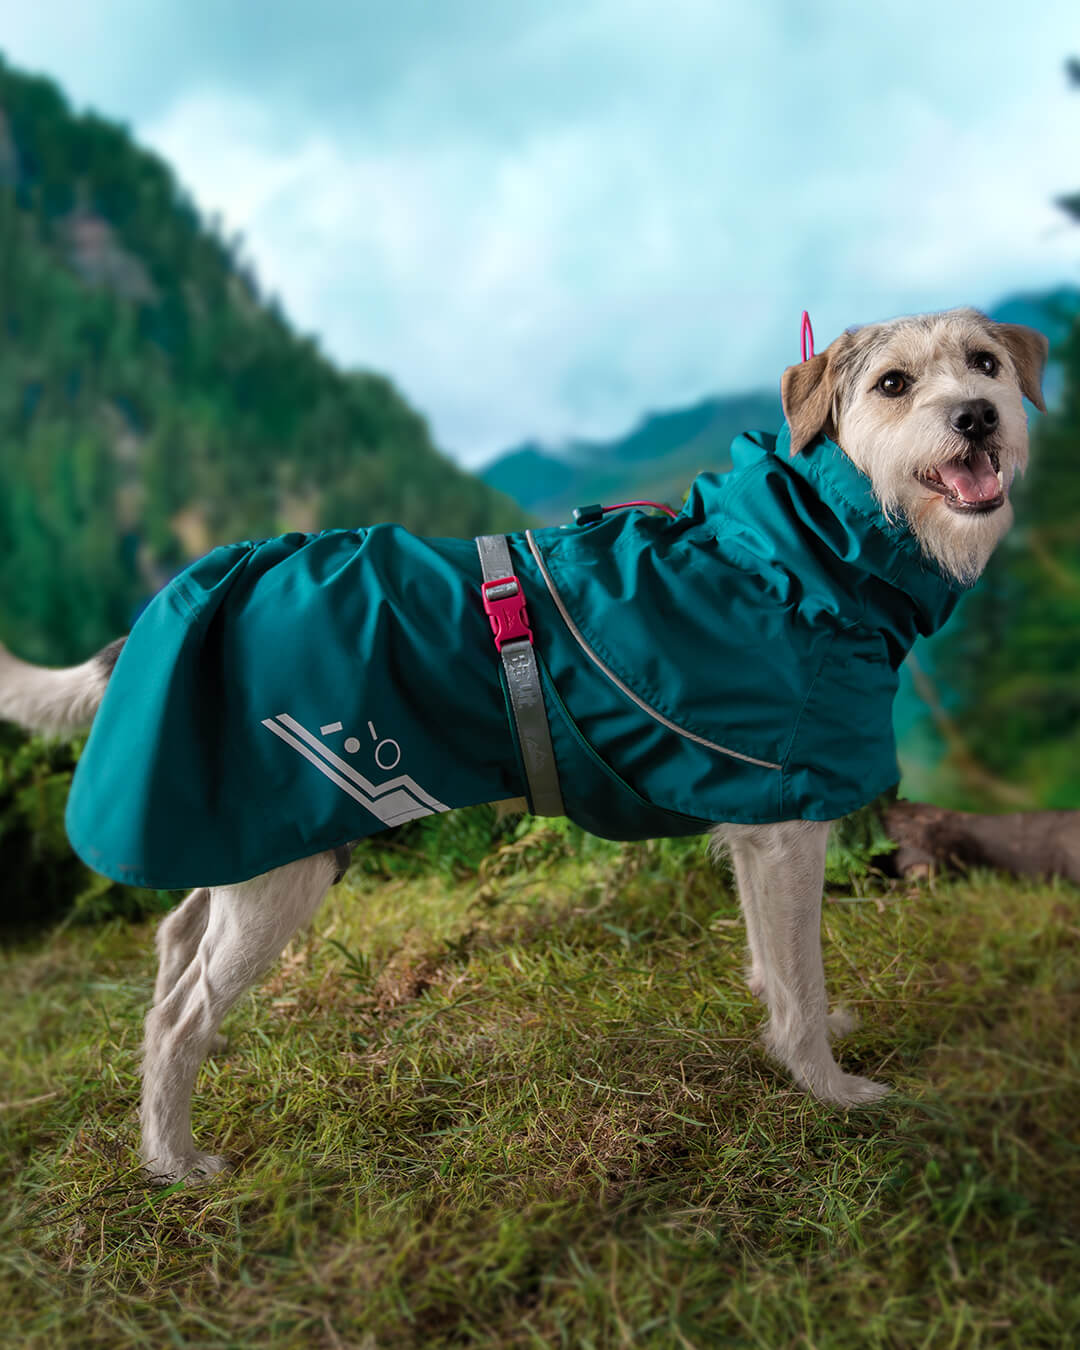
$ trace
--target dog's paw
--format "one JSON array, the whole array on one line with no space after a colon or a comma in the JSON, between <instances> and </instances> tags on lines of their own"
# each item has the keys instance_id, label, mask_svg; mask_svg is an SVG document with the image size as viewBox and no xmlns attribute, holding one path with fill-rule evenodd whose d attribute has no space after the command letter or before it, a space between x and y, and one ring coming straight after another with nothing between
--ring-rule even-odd
<instances>
[{"instance_id":1,"label":"dog's paw","mask_svg":"<svg viewBox=\"0 0 1080 1350\"><path fill-rule=\"evenodd\" d=\"M891 1087L858 1075L845 1073L832 1057L826 1042L818 1046L815 1054L783 1052L785 1047L770 1042L770 1035L766 1031L765 1043L771 1054L786 1067L800 1086L820 1101L844 1108L856 1108L869 1105L881 1099L892 1091Z\"/></svg>"},{"instance_id":2,"label":"dog's paw","mask_svg":"<svg viewBox=\"0 0 1080 1350\"><path fill-rule=\"evenodd\" d=\"M859 1020L857 1014L846 1008L838 1007L829 1013L826 1018L828 1035L832 1039L836 1039L849 1033L857 1027Z\"/></svg>"},{"instance_id":3,"label":"dog's paw","mask_svg":"<svg viewBox=\"0 0 1080 1350\"><path fill-rule=\"evenodd\" d=\"M203 1184L227 1168L227 1161L224 1157L197 1152L184 1157L171 1159L154 1159L144 1165L144 1169L153 1183L160 1186L167 1186L183 1180L189 1187Z\"/></svg>"},{"instance_id":4,"label":"dog's paw","mask_svg":"<svg viewBox=\"0 0 1080 1350\"><path fill-rule=\"evenodd\" d=\"M891 1086L861 1076L848 1074L839 1071L824 1084L810 1088L814 1096L827 1103L849 1109L871 1105L888 1095L892 1090Z\"/></svg>"},{"instance_id":5,"label":"dog's paw","mask_svg":"<svg viewBox=\"0 0 1080 1350\"><path fill-rule=\"evenodd\" d=\"M763 975L752 967L746 974L746 981L748 990L755 999L763 1001L765 992L765 983Z\"/></svg>"}]
</instances>

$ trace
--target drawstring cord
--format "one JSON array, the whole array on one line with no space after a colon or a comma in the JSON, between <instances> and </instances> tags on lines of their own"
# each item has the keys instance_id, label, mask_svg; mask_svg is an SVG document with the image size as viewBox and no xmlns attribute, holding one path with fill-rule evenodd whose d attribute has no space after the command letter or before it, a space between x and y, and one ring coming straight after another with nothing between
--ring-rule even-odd
<instances>
[{"instance_id":1,"label":"drawstring cord","mask_svg":"<svg viewBox=\"0 0 1080 1350\"><path fill-rule=\"evenodd\" d=\"M604 513L622 509L638 507L651 507L664 512L672 519L676 518L677 513L667 505L647 500L635 500L602 507Z\"/></svg>"},{"instance_id":2,"label":"drawstring cord","mask_svg":"<svg viewBox=\"0 0 1080 1350\"><path fill-rule=\"evenodd\" d=\"M666 513L671 519L676 519L677 513L667 505L647 500L636 500L606 506L596 503L587 506L574 508L573 517L575 524L581 526L588 525L600 520L604 514L614 511L631 508L650 507Z\"/></svg>"}]
</instances>

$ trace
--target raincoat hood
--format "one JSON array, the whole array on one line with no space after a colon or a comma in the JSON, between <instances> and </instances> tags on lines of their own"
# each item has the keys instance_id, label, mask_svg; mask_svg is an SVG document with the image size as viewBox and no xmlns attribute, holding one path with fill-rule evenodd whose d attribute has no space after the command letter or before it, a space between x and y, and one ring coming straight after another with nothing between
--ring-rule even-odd
<instances>
[{"instance_id":1,"label":"raincoat hood","mask_svg":"<svg viewBox=\"0 0 1080 1350\"><path fill-rule=\"evenodd\" d=\"M743 477L727 476L713 481L728 484L732 513L758 522L757 548L762 561L775 555L781 565L824 594L851 595L860 623L877 628L901 662L917 636L934 634L947 620L967 586L944 573L927 556L903 520L887 518L872 491L870 480L832 440L822 436L792 459L789 427L785 423L778 436L751 432L738 437L732 444L733 469ZM768 486L762 495L758 483Z\"/></svg>"},{"instance_id":2,"label":"raincoat hood","mask_svg":"<svg viewBox=\"0 0 1080 1350\"><path fill-rule=\"evenodd\" d=\"M566 814L605 838L630 839L702 832L715 822L837 818L870 800L898 780L891 717L898 667L917 636L937 630L963 590L925 558L911 533L883 515L864 476L834 443L822 437L793 459L786 427L778 437L756 431L736 438L730 472L699 475L674 521L637 511L613 513L590 525L554 527L507 536L527 603ZM193 564L150 603L121 653L76 773L66 816L72 844L89 865L121 881L164 888L224 884L433 812L527 793L499 662L479 597L480 568L473 540L420 539L395 524L226 545Z\"/></svg>"}]
</instances>

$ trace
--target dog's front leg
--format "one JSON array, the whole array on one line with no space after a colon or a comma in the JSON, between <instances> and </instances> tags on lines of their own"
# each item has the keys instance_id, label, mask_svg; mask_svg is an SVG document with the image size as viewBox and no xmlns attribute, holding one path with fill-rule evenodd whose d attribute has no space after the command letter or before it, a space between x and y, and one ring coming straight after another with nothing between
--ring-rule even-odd
<instances>
[{"instance_id":1,"label":"dog's front leg","mask_svg":"<svg viewBox=\"0 0 1080 1350\"><path fill-rule=\"evenodd\" d=\"M843 1072L833 1057L828 1038L851 1025L846 1013L828 1015L820 937L821 906L829 823L792 821L758 826L724 825L715 834L731 848L751 952L751 989L766 1001L770 1016L764 1038L769 1051L788 1068L799 1083L820 1099L845 1106L861 1105L879 1099L890 1090L886 1085Z\"/></svg>"}]
</instances>

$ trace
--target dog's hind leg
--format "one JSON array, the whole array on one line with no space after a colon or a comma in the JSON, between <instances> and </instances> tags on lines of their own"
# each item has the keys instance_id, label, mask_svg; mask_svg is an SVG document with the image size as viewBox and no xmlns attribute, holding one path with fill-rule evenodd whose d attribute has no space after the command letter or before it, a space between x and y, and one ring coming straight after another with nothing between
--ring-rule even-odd
<instances>
[{"instance_id":1,"label":"dog's hind leg","mask_svg":"<svg viewBox=\"0 0 1080 1350\"><path fill-rule=\"evenodd\" d=\"M752 960L751 978L758 980L770 1014L764 1037L767 1047L791 1072L799 1083L820 1099L845 1106L864 1105L885 1095L889 1087L842 1071L833 1056L828 1039L852 1024L846 1013L828 1014L820 938L821 906L828 823L793 821L763 826L724 825L717 832L731 848L748 931Z\"/></svg>"},{"instance_id":2,"label":"dog's hind leg","mask_svg":"<svg viewBox=\"0 0 1080 1350\"><path fill-rule=\"evenodd\" d=\"M223 1159L197 1151L191 1133L191 1100L196 1076L224 1016L244 991L268 970L295 932L309 921L340 868L333 852L295 862L240 884L210 889L204 902L196 890L173 917L177 922L161 953L178 963L193 940L197 945L182 968L159 971L159 998L146 1018L143 1073L141 1158L149 1174L165 1183L187 1177L204 1178L222 1169ZM202 929L194 939L203 910Z\"/></svg>"},{"instance_id":3,"label":"dog's hind leg","mask_svg":"<svg viewBox=\"0 0 1080 1350\"><path fill-rule=\"evenodd\" d=\"M172 990L183 971L194 958L207 926L210 904L210 889L202 887L192 891L181 904L160 922L155 938L159 961L154 993L154 1005L160 1004Z\"/></svg>"},{"instance_id":4,"label":"dog's hind leg","mask_svg":"<svg viewBox=\"0 0 1080 1350\"><path fill-rule=\"evenodd\" d=\"M155 1005L161 1003L175 985L180 975L195 956L209 917L210 892L208 888L195 888L179 906L163 919L158 928L155 941L159 955L159 961L153 1001ZM221 1053L227 1047L227 1037L217 1032L208 1047L208 1053L214 1055Z\"/></svg>"}]
</instances>

